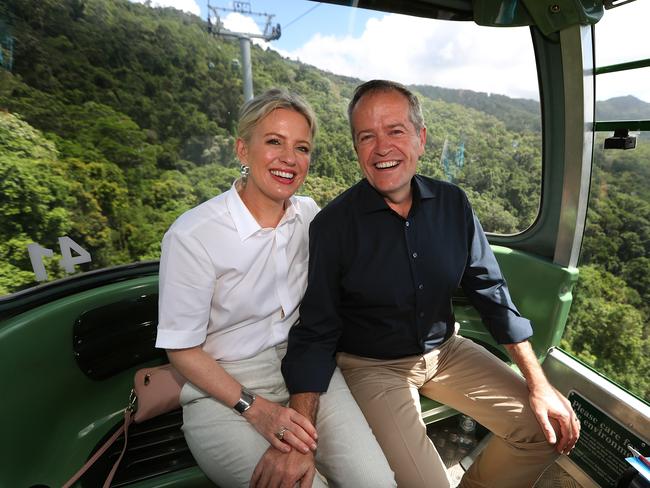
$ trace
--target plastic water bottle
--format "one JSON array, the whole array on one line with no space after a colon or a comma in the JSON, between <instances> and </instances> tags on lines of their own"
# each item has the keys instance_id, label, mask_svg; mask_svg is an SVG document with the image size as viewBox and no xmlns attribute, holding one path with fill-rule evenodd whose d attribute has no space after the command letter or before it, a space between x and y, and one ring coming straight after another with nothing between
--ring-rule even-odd
<instances>
[{"instance_id":1,"label":"plastic water bottle","mask_svg":"<svg viewBox=\"0 0 650 488\"><path fill-rule=\"evenodd\" d=\"M458 453L461 458L466 456L470 452L472 451L477 444L476 431L476 421L467 415L459 415L459 422Z\"/></svg>"}]
</instances>

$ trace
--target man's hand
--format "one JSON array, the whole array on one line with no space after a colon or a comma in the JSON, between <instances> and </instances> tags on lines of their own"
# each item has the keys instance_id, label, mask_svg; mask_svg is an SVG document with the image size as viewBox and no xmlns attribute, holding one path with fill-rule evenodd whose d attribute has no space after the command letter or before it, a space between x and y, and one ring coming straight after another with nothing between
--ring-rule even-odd
<instances>
[{"instance_id":1,"label":"man's hand","mask_svg":"<svg viewBox=\"0 0 650 488\"><path fill-rule=\"evenodd\" d=\"M289 453L292 447L303 453L316 449L317 432L312 423L303 415L291 408L285 407L258 396L255 402L243 415L264 438L276 449L285 453ZM276 434L282 432L282 439L278 439Z\"/></svg>"},{"instance_id":2,"label":"man's hand","mask_svg":"<svg viewBox=\"0 0 650 488\"><path fill-rule=\"evenodd\" d=\"M549 385L544 388L539 388L530 392L529 401L532 409L543 431L548 442L556 445L556 449L559 453L568 455L574 447L578 439L580 431L580 426L577 417L573 411L568 400L559 392Z\"/></svg>"},{"instance_id":3,"label":"man's hand","mask_svg":"<svg viewBox=\"0 0 650 488\"><path fill-rule=\"evenodd\" d=\"M292 449L289 453L281 452L271 446L267 450L258 463L253 473L250 485L251 488L294 488L298 482L301 488L311 488L316 472L314 456L312 452L308 452L304 454Z\"/></svg>"},{"instance_id":4,"label":"man's hand","mask_svg":"<svg viewBox=\"0 0 650 488\"><path fill-rule=\"evenodd\" d=\"M556 445L556 450L562 454L569 454L577 442L580 431L580 426L577 418L568 400L548 382L528 340L524 342L504 345L524 376L528 385L529 393L529 403L548 442Z\"/></svg>"}]
</instances>

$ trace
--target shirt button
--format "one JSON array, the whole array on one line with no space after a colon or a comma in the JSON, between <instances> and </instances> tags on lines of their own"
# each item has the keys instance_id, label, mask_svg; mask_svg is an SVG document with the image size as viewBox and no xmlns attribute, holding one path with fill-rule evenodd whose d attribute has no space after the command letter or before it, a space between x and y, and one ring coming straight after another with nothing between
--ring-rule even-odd
<instances>
[{"instance_id":1,"label":"shirt button","mask_svg":"<svg viewBox=\"0 0 650 488\"><path fill-rule=\"evenodd\" d=\"M417 258L418 256L417 252L414 252L412 255L413 258Z\"/></svg>"},{"instance_id":2,"label":"shirt button","mask_svg":"<svg viewBox=\"0 0 650 488\"><path fill-rule=\"evenodd\" d=\"M409 227L410 226L410 222L408 221L406 221L405 224L406 227Z\"/></svg>"},{"instance_id":3,"label":"shirt button","mask_svg":"<svg viewBox=\"0 0 650 488\"><path fill-rule=\"evenodd\" d=\"M419 284L418 287L419 290L423 290L424 287L423 284Z\"/></svg>"}]
</instances>

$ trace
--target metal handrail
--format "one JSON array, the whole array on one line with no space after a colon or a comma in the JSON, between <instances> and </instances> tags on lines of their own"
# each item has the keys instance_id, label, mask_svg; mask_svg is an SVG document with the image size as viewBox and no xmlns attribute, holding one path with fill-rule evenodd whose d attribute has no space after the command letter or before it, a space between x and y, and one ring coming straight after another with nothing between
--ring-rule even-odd
<instances>
[{"instance_id":1,"label":"metal handrail","mask_svg":"<svg viewBox=\"0 0 650 488\"><path fill-rule=\"evenodd\" d=\"M621 129L626 129L632 131L650 131L650 120L624 120L622 121L596 121L594 124L594 130L597 132L609 132Z\"/></svg>"},{"instance_id":2,"label":"metal handrail","mask_svg":"<svg viewBox=\"0 0 650 488\"><path fill-rule=\"evenodd\" d=\"M650 58L640 60L628 62L605 66L595 68L595 73L596 75L608 73L617 72L648 67L650 67Z\"/></svg>"}]
</instances>

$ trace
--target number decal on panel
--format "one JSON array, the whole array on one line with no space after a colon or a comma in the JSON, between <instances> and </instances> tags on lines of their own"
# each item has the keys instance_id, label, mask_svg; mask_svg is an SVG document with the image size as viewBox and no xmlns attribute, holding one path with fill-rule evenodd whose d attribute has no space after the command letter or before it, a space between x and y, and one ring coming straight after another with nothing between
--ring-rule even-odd
<instances>
[{"instance_id":1,"label":"number decal on panel","mask_svg":"<svg viewBox=\"0 0 650 488\"><path fill-rule=\"evenodd\" d=\"M66 271L66 273L71 274L75 272L75 266L84 263L91 262L91 256L89 252L84 249L68 236L58 237L60 252L63 258L59 260L59 266ZM54 253L53 250L45 248L36 243L30 243L27 247L32 266L37 281L47 281L48 275L43 260L44 257L53 257ZM76 255L73 256L73 251Z\"/></svg>"},{"instance_id":2,"label":"number decal on panel","mask_svg":"<svg viewBox=\"0 0 650 488\"><path fill-rule=\"evenodd\" d=\"M48 276L43 261L43 257L52 257L54 253L51 249L45 248L36 243L32 243L27 246L33 270L36 276L36 281L44 281L48 279Z\"/></svg>"},{"instance_id":3,"label":"number decal on panel","mask_svg":"<svg viewBox=\"0 0 650 488\"><path fill-rule=\"evenodd\" d=\"M58 238L61 252L62 258L59 262L60 267L64 269L69 274L75 273L75 265L86 263L91 261L91 254L80 246L70 238L66 236ZM77 252L77 256L72 257L72 251Z\"/></svg>"}]
</instances>

